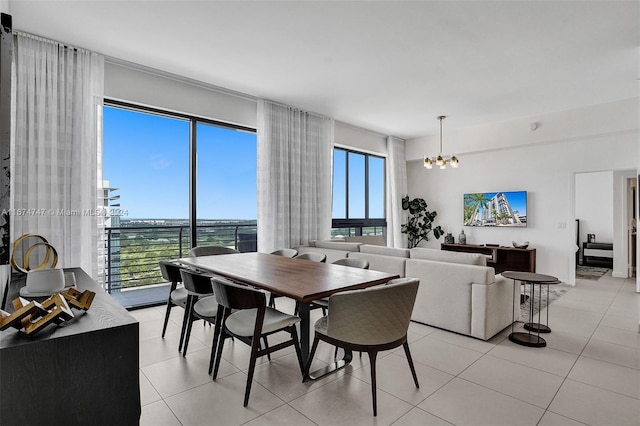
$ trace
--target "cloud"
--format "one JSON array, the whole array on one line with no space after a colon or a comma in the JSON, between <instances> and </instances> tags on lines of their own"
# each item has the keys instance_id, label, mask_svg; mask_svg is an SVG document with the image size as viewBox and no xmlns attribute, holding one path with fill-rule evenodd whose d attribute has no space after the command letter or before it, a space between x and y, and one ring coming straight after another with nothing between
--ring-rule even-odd
<instances>
[{"instance_id":1,"label":"cloud","mask_svg":"<svg viewBox=\"0 0 640 426\"><path fill-rule=\"evenodd\" d=\"M156 170L164 169L169 168L171 164L169 160L165 158L162 154L157 154L150 157L151 167Z\"/></svg>"}]
</instances>

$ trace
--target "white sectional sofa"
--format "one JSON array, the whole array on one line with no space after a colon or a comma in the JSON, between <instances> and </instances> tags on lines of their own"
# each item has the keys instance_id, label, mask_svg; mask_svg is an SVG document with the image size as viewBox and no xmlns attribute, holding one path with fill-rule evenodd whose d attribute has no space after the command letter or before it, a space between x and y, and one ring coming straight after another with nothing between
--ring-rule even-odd
<instances>
[{"instance_id":1,"label":"white sectional sofa","mask_svg":"<svg viewBox=\"0 0 640 426\"><path fill-rule=\"evenodd\" d=\"M519 286L514 290L513 282L495 274L494 268L486 266L486 259L483 255L445 251L425 248L401 249L363 244L327 241L317 241L314 247L298 247L299 252L312 251L321 251L327 255L327 263L342 257L354 257L368 259L371 269L397 274L402 277L407 276L420 278L420 285L411 320L480 339L487 340L511 324L514 318L519 318L520 291ZM339 244L350 244L343 247Z\"/></svg>"}]
</instances>

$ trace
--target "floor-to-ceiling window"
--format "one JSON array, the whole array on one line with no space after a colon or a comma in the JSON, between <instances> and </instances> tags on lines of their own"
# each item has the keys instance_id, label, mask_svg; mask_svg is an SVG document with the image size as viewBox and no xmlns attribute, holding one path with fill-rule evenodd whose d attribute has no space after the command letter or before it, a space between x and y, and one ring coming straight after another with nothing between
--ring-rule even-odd
<instances>
[{"instance_id":1,"label":"floor-to-ceiling window","mask_svg":"<svg viewBox=\"0 0 640 426\"><path fill-rule=\"evenodd\" d=\"M370 154L339 148L333 148L333 185L332 236L382 235L386 226L385 211L385 158Z\"/></svg>"},{"instance_id":2,"label":"floor-to-ceiling window","mask_svg":"<svg viewBox=\"0 0 640 426\"><path fill-rule=\"evenodd\" d=\"M124 306L139 306L166 300L166 289L153 290L162 281L157 261L186 256L190 248L197 245L222 245L245 251L256 251L256 135L254 130L189 116L107 100L104 107L103 166L106 224L106 249L105 280L108 290L122 298Z\"/></svg>"}]
</instances>

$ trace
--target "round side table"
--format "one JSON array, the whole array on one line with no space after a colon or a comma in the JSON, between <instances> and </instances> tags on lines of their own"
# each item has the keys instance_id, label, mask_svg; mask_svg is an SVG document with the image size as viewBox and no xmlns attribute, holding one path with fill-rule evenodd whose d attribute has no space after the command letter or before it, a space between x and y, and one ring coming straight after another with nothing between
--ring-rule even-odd
<instances>
[{"instance_id":1,"label":"round side table","mask_svg":"<svg viewBox=\"0 0 640 426\"><path fill-rule=\"evenodd\" d=\"M528 322L523 326L528 332L514 332L515 316L516 307L514 298L514 303L512 329L509 340L517 344L532 347L542 347L546 346L546 342L544 338L540 337L540 333L548 333L552 330L545 324L541 324L541 311L540 307L542 284L550 285L561 283L558 279L553 276L521 271L506 271L500 274L506 278L514 280L514 293L516 288L516 280L525 285L530 284L530 305ZM540 285L538 307L538 322L533 321L534 314L533 309L535 301L535 285ZM547 309L547 325L548 323L548 307ZM548 291L547 293L547 307L548 305Z\"/></svg>"}]
</instances>

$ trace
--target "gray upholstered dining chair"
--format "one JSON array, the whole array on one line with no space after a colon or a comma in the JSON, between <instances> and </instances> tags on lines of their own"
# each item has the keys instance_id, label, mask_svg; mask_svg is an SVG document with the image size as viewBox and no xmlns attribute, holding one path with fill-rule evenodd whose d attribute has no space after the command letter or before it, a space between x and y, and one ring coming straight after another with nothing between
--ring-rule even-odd
<instances>
[{"instance_id":1,"label":"gray upholstered dining chair","mask_svg":"<svg viewBox=\"0 0 640 426\"><path fill-rule=\"evenodd\" d=\"M231 254L240 253L239 251L234 249L222 246L197 246L199 247L194 247L189 251L188 256L191 257L207 256L212 255Z\"/></svg>"},{"instance_id":2,"label":"gray upholstered dining chair","mask_svg":"<svg viewBox=\"0 0 640 426\"><path fill-rule=\"evenodd\" d=\"M318 252L305 252L307 253L303 253L296 255L294 259L307 260L324 263L326 262L326 255L322 253Z\"/></svg>"},{"instance_id":3,"label":"gray upholstered dining chair","mask_svg":"<svg viewBox=\"0 0 640 426\"><path fill-rule=\"evenodd\" d=\"M298 251L296 249L284 248L286 249L282 249L276 250L270 253L270 254L292 258L296 257L298 255ZM276 294L272 293L271 292L268 305L273 308L275 308L275 298L279 297L281 296Z\"/></svg>"},{"instance_id":4,"label":"gray upholstered dining chair","mask_svg":"<svg viewBox=\"0 0 640 426\"><path fill-rule=\"evenodd\" d=\"M315 332L313 344L306 366L303 381L309 377L309 371L315 353L320 340L345 349L367 352L370 360L373 408L373 415L377 416L376 365L377 352L403 346L416 387L420 388L407 341L407 332L420 280L413 278L401 278L391 281L386 285L360 290L347 291L334 294L329 299L328 315L321 318L315 323Z\"/></svg>"},{"instance_id":5,"label":"gray upholstered dining chair","mask_svg":"<svg viewBox=\"0 0 640 426\"><path fill-rule=\"evenodd\" d=\"M210 275L204 275L192 270L183 269L180 271L184 285L188 293L187 304L185 311L185 317L186 329L183 339L181 343L183 356L186 356L189 341L193 323L197 319L202 319L214 325L216 320L218 306L213 293L213 287Z\"/></svg>"},{"instance_id":6,"label":"gray upholstered dining chair","mask_svg":"<svg viewBox=\"0 0 640 426\"><path fill-rule=\"evenodd\" d=\"M168 322L172 308L176 306L186 309L188 294L186 289L182 286L178 287L178 284L182 283L182 279L179 266L171 262L163 261L159 261L159 266L163 279L171 283L168 297L166 305L166 309L162 333L162 337L164 338L168 324ZM183 321L183 323L180 340L182 342L185 332L186 322Z\"/></svg>"},{"instance_id":7,"label":"gray upholstered dining chair","mask_svg":"<svg viewBox=\"0 0 640 426\"><path fill-rule=\"evenodd\" d=\"M369 269L369 261L365 259L359 258L343 258L337 260L331 263L333 264L351 267L362 269ZM322 299L316 300L311 304L310 309L322 308L323 315L326 315L326 310L328 306L328 302L329 298L324 298Z\"/></svg>"},{"instance_id":8,"label":"gray upholstered dining chair","mask_svg":"<svg viewBox=\"0 0 640 426\"><path fill-rule=\"evenodd\" d=\"M276 250L270 253L270 254L282 256L290 258L296 257L298 255L298 251L296 249L287 248L283 249Z\"/></svg>"},{"instance_id":9,"label":"gray upholstered dining chair","mask_svg":"<svg viewBox=\"0 0 640 426\"><path fill-rule=\"evenodd\" d=\"M287 314L267 306L265 293L250 287L237 284L214 276L212 280L216 299L218 303L218 310L210 361L210 371L215 362L212 377L216 380L225 340L231 336L251 346L251 352L243 406L248 406L249 397L257 358L294 345L301 373L305 370L295 325L300 321L299 317ZM266 336L283 331L290 333L290 339L269 347L266 341ZM260 338L265 341L265 349L261 347Z\"/></svg>"}]
</instances>

